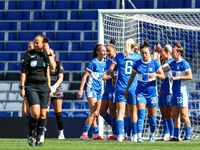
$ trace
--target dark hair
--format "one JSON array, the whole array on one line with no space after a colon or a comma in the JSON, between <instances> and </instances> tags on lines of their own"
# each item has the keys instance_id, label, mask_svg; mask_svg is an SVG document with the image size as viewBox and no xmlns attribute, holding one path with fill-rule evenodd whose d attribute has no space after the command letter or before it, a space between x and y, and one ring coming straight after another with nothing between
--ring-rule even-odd
<instances>
[{"instance_id":1,"label":"dark hair","mask_svg":"<svg viewBox=\"0 0 200 150\"><path fill-rule=\"evenodd\" d=\"M38 37L39 36L43 38L43 42L42 40L43 43L48 43L49 45L49 39L45 36L41 34L40 34L35 37Z\"/></svg>"},{"instance_id":2,"label":"dark hair","mask_svg":"<svg viewBox=\"0 0 200 150\"><path fill-rule=\"evenodd\" d=\"M181 42L177 42L176 41L175 46L174 48L178 51L176 52L180 52L181 54L181 56L183 56L184 50L180 43Z\"/></svg>"},{"instance_id":3,"label":"dark hair","mask_svg":"<svg viewBox=\"0 0 200 150\"><path fill-rule=\"evenodd\" d=\"M115 42L116 43L115 39L111 39L110 42L105 46L110 46L114 48L116 48Z\"/></svg>"},{"instance_id":4,"label":"dark hair","mask_svg":"<svg viewBox=\"0 0 200 150\"><path fill-rule=\"evenodd\" d=\"M103 45L101 44L96 43L96 44L93 51L92 58L93 59L97 57L98 56L97 51L98 50L99 51ZM100 48L100 46L101 46L101 47Z\"/></svg>"},{"instance_id":5,"label":"dark hair","mask_svg":"<svg viewBox=\"0 0 200 150\"><path fill-rule=\"evenodd\" d=\"M145 48L149 49L150 52L150 48L149 43L148 41L144 41L144 44L140 47L140 51Z\"/></svg>"}]
</instances>

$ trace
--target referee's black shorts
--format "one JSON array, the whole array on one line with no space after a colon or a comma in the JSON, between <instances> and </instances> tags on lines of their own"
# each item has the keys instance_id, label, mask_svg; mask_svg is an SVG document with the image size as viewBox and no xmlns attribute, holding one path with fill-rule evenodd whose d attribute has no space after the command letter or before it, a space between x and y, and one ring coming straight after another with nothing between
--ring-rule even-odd
<instances>
[{"instance_id":1,"label":"referee's black shorts","mask_svg":"<svg viewBox=\"0 0 200 150\"><path fill-rule=\"evenodd\" d=\"M49 86L47 84L41 85L35 85L27 84L29 85L25 85L25 87L26 97L29 104L29 108L30 107L34 105L38 105L38 103L41 107L42 108L47 108L48 104L48 102L50 90Z\"/></svg>"}]
</instances>

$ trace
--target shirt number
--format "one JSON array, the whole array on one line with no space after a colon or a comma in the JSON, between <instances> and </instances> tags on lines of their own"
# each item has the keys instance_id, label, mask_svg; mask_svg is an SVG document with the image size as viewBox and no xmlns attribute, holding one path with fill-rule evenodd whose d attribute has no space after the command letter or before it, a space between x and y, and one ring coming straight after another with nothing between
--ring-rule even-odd
<instances>
[{"instance_id":1,"label":"shirt number","mask_svg":"<svg viewBox=\"0 0 200 150\"><path fill-rule=\"evenodd\" d=\"M125 72L127 74L131 74L132 72L132 68L133 62L129 60L130 61L126 61Z\"/></svg>"}]
</instances>

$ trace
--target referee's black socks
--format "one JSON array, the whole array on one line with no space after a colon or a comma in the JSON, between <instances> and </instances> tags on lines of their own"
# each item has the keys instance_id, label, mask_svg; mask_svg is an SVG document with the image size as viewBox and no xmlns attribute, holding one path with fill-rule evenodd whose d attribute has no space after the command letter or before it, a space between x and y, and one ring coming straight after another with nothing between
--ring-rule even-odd
<instances>
[{"instance_id":1,"label":"referee's black socks","mask_svg":"<svg viewBox=\"0 0 200 150\"><path fill-rule=\"evenodd\" d=\"M29 136L33 136L34 132L34 129L36 125L37 121L37 119L35 119L31 117L30 116L29 123Z\"/></svg>"},{"instance_id":2,"label":"referee's black socks","mask_svg":"<svg viewBox=\"0 0 200 150\"><path fill-rule=\"evenodd\" d=\"M59 130L63 130L63 121L64 123L63 119L62 114L60 111L59 113L55 113L56 118L57 120L58 128Z\"/></svg>"},{"instance_id":3,"label":"referee's black socks","mask_svg":"<svg viewBox=\"0 0 200 150\"><path fill-rule=\"evenodd\" d=\"M37 130L37 141L40 141L41 136L46 123L46 118L44 119L38 119Z\"/></svg>"}]
</instances>

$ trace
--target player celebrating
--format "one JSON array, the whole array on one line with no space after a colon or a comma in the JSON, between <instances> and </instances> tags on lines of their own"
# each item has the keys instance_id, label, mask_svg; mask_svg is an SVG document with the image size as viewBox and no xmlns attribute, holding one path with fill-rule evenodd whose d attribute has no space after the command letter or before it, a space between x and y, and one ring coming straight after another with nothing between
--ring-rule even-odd
<instances>
[{"instance_id":1,"label":"player celebrating","mask_svg":"<svg viewBox=\"0 0 200 150\"><path fill-rule=\"evenodd\" d=\"M157 60L151 58L150 53L150 46L149 46L147 41L145 41L143 45L140 48L142 57L143 58L135 62L131 76L128 82L128 85L126 89L125 95L128 99L129 95L129 91L128 90L132 83L135 78L136 72L137 74L137 79L136 96L136 100L138 112L137 132L138 136L137 142L143 142L141 138L144 124L145 114L145 108L147 104L149 122L150 126L150 135L149 142L154 142L154 136L156 128L156 116L155 118L156 112L157 102L156 81L156 77L160 78L161 79L165 79L165 77L162 69L161 66Z\"/></svg>"},{"instance_id":2,"label":"player celebrating","mask_svg":"<svg viewBox=\"0 0 200 150\"><path fill-rule=\"evenodd\" d=\"M135 47L136 43L134 39L130 38L126 41L126 42L122 53L117 54L112 63L109 69L110 74L112 78L113 85L115 85L116 82L116 84L115 89L115 101L117 104L117 119L116 124L118 137L117 141L121 142L123 141L122 132L124 124L124 121L123 121L125 109L126 101L129 105L129 109L131 117L131 125L134 136L135 137L137 137L137 127L136 129L137 123L137 112L135 102L135 95L136 81L137 79L134 80L133 84L130 85L129 91L129 95L128 99L125 98L124 93L126 89L128 82L132 72L132 67L135 61L139 59L141 59L141 55L134 52ZM114 71L113 71L116 66L118 70L117 81L117 83L116 81L116 77L114 75Z\"/></svg>"},{"instance_id":3,"label":"player celebrating","mask_svg":"<svg viewBox=\"0 0 200 150\"><path fill-rule=\"evenodd\" d=\"M50 69L51 81L51 89L54 94L53 95L49 100L48 105L50 106L53 101L53 105L56 118L59 131L59 134L58 139L65 139L65 137L63 133L63 119L61 111L62 107L62 101L63 93L61 85L62 81L63 83L64 73L64 69L61 62L59 60L55 60L56 64L56 69ZM51 47L50 52L54 59L56 55L54 50Z\"/></svg>"},{"instance_id":4,"label":"player celebrating","mask_svg":"<svg viewBox=\"0 0 200 150\"><path fill-rule=\"evenodd\" d=\"M110 76L108 71L113 59L114 59L116 55L116 51L115 40L113 39L111 39L109 43L106 46L107 55L109 58L106 62L106 72L108 76L109 79L106 82L106 84L103 96L102 101L100 112L100 114L105 120L112 128L113 135L107 138L107 140L117 140L116 122L116 105L113 101L114 97L114 87L112 85L112 80ZM109 108L109 110L110 114L107 113L107 109ZM117 70L118 69L115 69L115 75Z\"/></svg>"},{"instance_id":5,"label":"player celebrating","mask_svg":"<svg viewBox=\"0 0 200 150\"><path fill-rule=\"evenodd\" d=\"M98 125L98 118L101 105L102 97L102 79L104 79L106 68L106 64L103 59L106 57L106 48L105 46L100 44L96 44L94 49L93 52L92 59L87 67L81 82L80 89L78 93L77 92L77 97L80 99L83 95L83 91L86 80L89 75L89 77L87 81L86 92L86 96L90 107L90 111L91 113L86 120L84 127L83 133L80 138L80 139L85 140L89 140L88 133L89 130L91 125L93 124L93 136L94 136L93 140L103 140L98 134L99 130Z\"/></svg>"},{"instance_id":6,"label":"player celebrating","mask_svg":"<svg viewBox=\"0 0 200 150\"><path fill-rule=\"evenodd\" d=\"M181 46L179 42L176 42L175 46L172 51L172 58L176 60L171 62L164 67L164 72L172 70L172 76L169 81L173 81L171 102L173 118L174 122L174 137L169 141L180 141L180 125L181 125L179 120L180 118L179 116L180 114L185 124L185 128L186 134L184 141L188 142L191 141L191 123L188 114L189 94L189 93L186 80L192 80L192 73L191 68L189 64L186 60L184 60L182 56L183 56L184 50Z\"/></svg>"}]
</instances>

